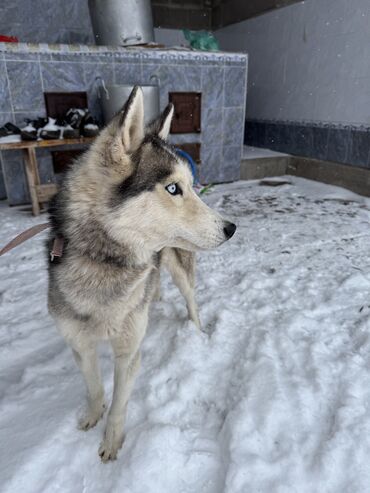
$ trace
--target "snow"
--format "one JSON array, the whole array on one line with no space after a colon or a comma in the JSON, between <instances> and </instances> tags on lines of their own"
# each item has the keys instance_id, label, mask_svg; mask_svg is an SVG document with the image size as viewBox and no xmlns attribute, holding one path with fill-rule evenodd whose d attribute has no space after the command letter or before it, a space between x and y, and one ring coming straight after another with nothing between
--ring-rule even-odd
<instances>
[{"instance_id":1,"label":"snow","mask_svg":"<svg viewBox=\"0 0 370 493\"><path fill-rule=\"evenodd\" d=\"M42 234L0 258L0 492L139 493L291 493L322 493L369 492L370 479L370 336L370 264L369 260L370 200L341 189L292 177L283 178L292 183L273 187L250 181L214 187L205 200L239 225L235 237L218 249L199 254L197 293L204 333L198 332L186 318L185 303L167 275L162 278L162 301L154 303L142 353L142 365L128 408L125 442L116 462L102 465L97 453L105 421L86 433L76 430L77 415L83 403L84 385L68 349L54 327L46 308L46 274ZM44 221L19 208L0 207L1 243L9 241L19 230ZM108 346L101 347L102 366L107 394L112 392L112 365Z\"/></svg>"}]
</instances>

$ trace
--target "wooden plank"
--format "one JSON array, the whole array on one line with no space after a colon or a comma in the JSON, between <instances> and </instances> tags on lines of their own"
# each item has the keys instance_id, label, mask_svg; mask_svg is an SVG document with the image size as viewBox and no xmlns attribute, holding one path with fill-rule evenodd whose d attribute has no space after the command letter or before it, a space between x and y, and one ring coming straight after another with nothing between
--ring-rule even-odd
<instances>
[{"instance_id":1,"label":"wooden plank","mask_svg":"<svg viewBox=\"0 0 370 493\"><path fill-rule=\"evenodd\" d=\"M88 138L83 137L76 139L64 139L46 140L30 141L26 141L6 143L0 143L0 151L3 150L21 149L38 148L61 147L72 145L85 145L89 144L93 142L95 138Z\"/></svg>"},{"instance_id":2,"label":"wooden plank","mask_svg":"<svg viewBox=\"0 0 370 493\"><path fill-rule=\"evenodd\" d=\"M57 185L53 184L44 184L36 186L36 192L38 200L39 203L47 202L54 196L57 191Z\"/></svg>"},{"instance_id":3,"label":"wooden plank","mask_svg":"<svg viewBox=\"0 0 370 493\"><path fill-rule=\"evenodd\" d=\"M25 141L0 144L0 150L12 150L16 149L24 151L23 152L26 176L32 205L32 213L36 216L40 214L40 203L47 202L56 190L49 185L40 185L40 180L36 155L36 149L41 148L66 147L72 145L87 145L93 142L95 138L86 138L82 137L78 139L59 139L51 140Z\"/></svg>"},{"instance_id":4,"label":"wooden plank","mask_svg":"<svg viewBox=\"0 0 370 493\"><path fill-rule=\"evenodd\" d=\"M28 153L33 174L34 178L35 188L37 188L37 186L41 184L39 173L37 160L35 148L28 148ZM39 208L42 209L43 205L38 201ZM36 194L37 196L37 191Z\"/></svg>"},{"instance_id":5,"label":"wooden plank","mask_svg":"<svg viewBox=\"0 0 370 493\"><path fill-rule=\"evenodd\" d=\"M28 151L29 156L32 167L33 172L35 181L35 185L40 185L40 179L39 175L38 166L35 149L33 148L29 148Z\"/></svg>"},{"instance_id":6,"label":"wooden plank","mask_svg":"<svg viewBox=\"0 0 370 493\"><path fill-rule=\"evenodd\" d=\"M35 149L23 149L23 151L25 166L26 176L30 193L32 206L32 213L36 216L40 214L40 209L36 189L36 184L35 182L37 178L34 171L34 164L33 160L32 151L35 152Z\"/></svg>"}]
</instances>

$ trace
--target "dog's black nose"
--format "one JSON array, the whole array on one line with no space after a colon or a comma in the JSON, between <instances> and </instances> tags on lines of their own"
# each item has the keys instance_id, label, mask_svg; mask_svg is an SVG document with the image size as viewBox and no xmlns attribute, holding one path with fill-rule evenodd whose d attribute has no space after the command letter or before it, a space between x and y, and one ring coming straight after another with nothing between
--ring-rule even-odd
<instances>
[{"instance_id":1,"label":"dog's black nose","mask_svg":"<svg viewBox=\"0 0 370 493\"><path fill-rule=\"evenodd\" d=\"M230 222L227 222L226 225L223 230L225 235L227 239L231 238L234 234L236 230L236 225Z\"/></svg>"}]
</instances>

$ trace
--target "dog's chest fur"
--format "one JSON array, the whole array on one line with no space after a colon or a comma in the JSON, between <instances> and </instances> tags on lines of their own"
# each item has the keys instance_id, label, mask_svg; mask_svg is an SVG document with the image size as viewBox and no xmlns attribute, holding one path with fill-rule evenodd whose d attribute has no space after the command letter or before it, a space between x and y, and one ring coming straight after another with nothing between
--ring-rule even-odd
<instances>
[{"instance_id":1,"label":"dog's chest fur","mask_svg":"<svg viewBox=\"0 0 370 493\"><path fill-rule=\"evenodd\" d=\"M93 338L104 339L120 336L125 332L126 320L132 312L146 309L153 296L159 273L156 258L146 265L128 267L124 268L120 266L101 263L70 252L59 265L54 265L50 267L49 298L49 308L52 314L71 321L71 327L77 325L80 330L88 331Z\"/></svg>"}]
</instances>

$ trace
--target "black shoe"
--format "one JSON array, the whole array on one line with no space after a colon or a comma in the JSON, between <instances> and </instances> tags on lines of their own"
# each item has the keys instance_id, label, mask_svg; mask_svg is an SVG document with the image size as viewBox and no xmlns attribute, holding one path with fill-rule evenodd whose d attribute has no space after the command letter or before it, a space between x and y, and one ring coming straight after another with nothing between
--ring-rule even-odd
<instances>
[{"instance_id":1,"label":"black shoe","mask_svg":"<svg viewBox=\"0 0 370 493\"><path fill-rule=\"evenodd\" d=\"M21 134L21 140L28 141L36 141L38 137L38 132L34 125L32 121L28 120L26 120L27 125L20 130Z\"/></svg>"},{"instance_id":2,"label":"black shoe","mask_svg":"<svg viewBox=\"0 0 370 493\"><path fill-rule=\"evenodd\" d=\"M89 138L96 137L99 133L100 130L99 129L98 125L94 123L88 123L82 128L81 132L83 136Z\"/></svg>"},{"instance_id":3,"label":"black shoe","mask_svg":"<svg viewBox=\"0 0 370 493\"><path fill-rule=\"evenodd\" d=\"M70 108L67 112L64 118L64 119L68 125L69 124L72 128L76 129L80 129L81 125L87 111L87 110L80 109L74 108Z\"/></svg>"},{"instance_id":4,"label":"black shoe","mask_svg":"<svg viewBox=\"0 0 370 493\"><path fill-rule=\"evenodd\" d=\"M42 139L46 140L50 140L59 139L61 136L61 129L60 127L56 125L56 120L52 118L49 117L48 122L40 131L39 134Z\"/></svg>"},{"instance_id":5,"label":"black shoe","mask_svg":"<svg viewBox=\"0 0 370 493\"><path fill-rule=\"evenodd\" d=\"M77 139L80 137L80 133L79 129L74 128L67 122L65 118L57 118L55 124L56 126L60 127L61 131L61 136L59 137L66 139Z\"/></svg>"},{"instance_id":6,"label":"black shoe","mask_svg":"<svg viewBox=\"0 0 370 493\"><path fill-rule=\"evenodd\" d=\"M72 126L66 123L61 127L62 134L62 138L67 139L76 139L80 138L80 130L78 129L73 128Z\"/></svg>"},{"instance_id":7,"label":"black shoe","mask_svg":"<svg viewBox=\"0 0 370 493\"><path fill-rule=\"evenodd\" d=\"M81 129L81 134L85 137L94 137L98 135L99 131L99 126L98 126L96 121L92 116L88 110L82 122Z\"/></svg>"},{"instance_id":8,"label":"black shoe","mask_svg":"<svg viewBox=\"0 0 370 493\"><path fill-rule=\"evenodd\" d=\"M34 120L31 122L33 125L37 130L42 128L46 126L44 125L47 125L49 120L48 119L47 117L39 117L35 120Z\"/></svg>"},{"instance_id":9,"label":"black shoe","mask_svg":"<svg viewBox=\"0 0 370 493\"><path fill-rule=\"evenodd\" d=\"M16 135L21 134L21 131L19 127L10 122L7 122L4 126L0 128L0 137L3 137L11 135Z\"/></svg>"}]
</instances>

